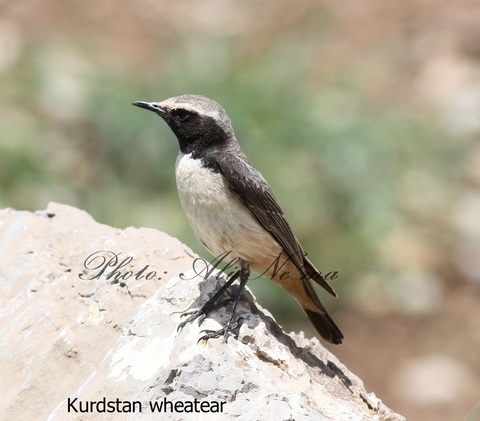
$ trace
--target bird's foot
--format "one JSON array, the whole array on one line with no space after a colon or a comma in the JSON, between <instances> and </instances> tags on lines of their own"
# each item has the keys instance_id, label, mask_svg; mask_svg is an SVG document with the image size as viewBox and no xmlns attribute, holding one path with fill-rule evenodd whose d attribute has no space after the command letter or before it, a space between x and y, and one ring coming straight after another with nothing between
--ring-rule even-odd
<instances>
[{"instance_id":1,"label":"bird's foot","mask_svg":"<svg viewBox=\"0 0 480 421\"><path fill-rule=\"evenodd\" d=\"M235 331L241 326L242 317L240 317L235 323L231 323L231 319L222 329L216 330L204 330L200 332L205 334L199 338L198 342L203 340L207 341L210 339L214 339L219 338L223 336L224 338L224 342L227 342L229 334L233 334L236 339L238 336L238 332Z\"/></svg>"},{"instance_id":2,"label":"bird's foot","mask_svg":"<svg viewBox=\"0 0 480 421\"><path fill-rule=\"evenodd\" d=\"M221 301L222 302L216 303L216 302L220 297L240 275L240 271L231 276L223 286L217 290L213 296L208 299L208 300L200 309L192 311L187 311L182 314L182 317L189 316L187 319L180 323L177 328L177 332L182 330L184 326L192 322L197 319L199 319L199 325L201 325L205 319L207 314L214 309L224 306L229 303L233 299L229 298Z\"/></svg>"},{"instance_id":3,"label":"bird's foot","mask_svg":"<svg viewBox=\"0 0 480 421\"><path fill-rule=\"evenodd\" d=\"M199 310L183 313L183 316L189 316L187 319L180 323L177 329L177 332L182 330L185 325L199 318L199 325L201 325L205 319L206 315L212 310L224 306L233 300L233 305L230 317L224 328L218 331L208 330L202 331L206 333L198 340L206 340L223 336L227 342L229 332L230 333L239 326L238 320L234 324L233 322L235 311L243 289L247 283L250 271L248 263L242 260L241 269L231 276L228 280ZM217 303L216 302L220 297L233 283L238 278L240 278L240 284L233 299L229 298Z\"/></svg>"},{"instance_id":4,"label":"bird's foot","mask_svg":"<svg viewBox=\"0 0 480 421\"><path fill-rule=\"evenodd\" d=\"M232 298L228 298L218 303L207 301L200 309L196 310L188 311L188 310L182 313L181 317L189 317L180 323L177 328L177 332L181 331L186 325L198 319L198 324L200 327L203 323L206 317L211 311L225 306L234 300Z\"/></svg>"}]
</instances>

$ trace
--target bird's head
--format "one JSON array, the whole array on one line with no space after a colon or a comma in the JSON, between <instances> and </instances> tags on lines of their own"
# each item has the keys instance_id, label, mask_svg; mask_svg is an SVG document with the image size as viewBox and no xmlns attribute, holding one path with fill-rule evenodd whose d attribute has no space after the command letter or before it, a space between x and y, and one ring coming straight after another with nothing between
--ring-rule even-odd
<instances>
[{"instance_id":1,"label":"bird's head","mask_svg":"<svg viewBox=\"0 0 480 421\"><path fill-rule=\"evenodd\" d=\"M176 136L179 142L182 153L198 153L202 150L215 145L220 146L227 143L231 139L235 137L230 120L222 106L212 99L198 95L187 94L170 98L161 102L145 102L141 101L133 102L133 105L152 111L159 115L169 126Z\"/></svg>"}]
</instances>

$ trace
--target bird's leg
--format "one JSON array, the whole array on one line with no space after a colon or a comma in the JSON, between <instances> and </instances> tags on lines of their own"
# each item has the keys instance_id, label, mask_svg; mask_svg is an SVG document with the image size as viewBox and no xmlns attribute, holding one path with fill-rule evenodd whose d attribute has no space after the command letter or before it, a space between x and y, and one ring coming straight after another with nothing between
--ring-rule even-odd
<instances>
[{"instance_id":1,"label":"bird's leg","mask_svg":"<svg viewBox=\"0 0 480 421\"><path fill-rule=\"evenodd\" d=\"M237 305L239 301L242 292L248 280L250 274L249 263L242 260L241 263L241 268L239 272L240 278L240 284L235 296L232 311L229 319L226 325L221 329L217 331L209 330L201 331L205 333L199 340L206 340L219 337L224 335L225 342L227 341L229 332L236 328L238 324L233 322Z\"/></svg>"},{"instance_id":2,"label":"bird's leg","mask_svg":"<svg viewBox=\"0 0 480 421\"><path fill-rule=\"evenodd\" d=\"M216 291L214 295L198 310L193 311L189 312L188 311L184 312L182 316L189 316L185 321L181 322L177 328L177 332L183 329L185 325L194 321L195 320L200 318L199 325L201 325L204 319L208 313L214 309L224 306L229 303L233 299L229 298L218 303L215 303L218 298L226 291L241 274L241 271L237 271L237 272L233 274L223 286Z\"/></svg>"}]
</instances>

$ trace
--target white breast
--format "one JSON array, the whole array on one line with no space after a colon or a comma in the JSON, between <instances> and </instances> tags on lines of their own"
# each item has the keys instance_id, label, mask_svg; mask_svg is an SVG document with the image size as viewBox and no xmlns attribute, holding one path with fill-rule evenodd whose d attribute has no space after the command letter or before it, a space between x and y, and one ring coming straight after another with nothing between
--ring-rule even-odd
<instances>
[{"instance_id":1,"label":"white breast","mask_svg":"<svg viewBox=\"0 0 480 421\"><path fill-rule=\"evenodd\" d=\"M228 188L227 181L222 175L202 166L201 159L192 159L190 154L186 155L180 152L176 162L176 180L179 197L187 217L197 237L215 257L230 250L233 255L250 262L261 256L271 255L276 256L281 250L280 246L274 241L270 235L257 221L253 215Z\"/></svg>"}]
</instances>

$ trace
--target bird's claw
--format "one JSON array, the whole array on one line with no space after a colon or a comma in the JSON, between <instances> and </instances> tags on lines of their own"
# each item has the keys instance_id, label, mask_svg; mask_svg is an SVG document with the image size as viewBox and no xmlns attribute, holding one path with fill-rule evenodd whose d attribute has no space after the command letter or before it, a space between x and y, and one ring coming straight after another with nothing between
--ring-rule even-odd
<instances>
[{"instance_id":1,"label":"bird's claw","mask_svg":"<svg viewBox=\"0 0 480 421\"><path fill-rule=\"evenodd\" d=\"M203 333L204 335L200 337L197 343L203 340L207 341L210 339L215 339L219 338L223 336L225 342L227 342L229 334L233 334L235 338L238 337L238 332L234 331L239 328L241 324L241 320L243 320L243 317L239 317L235 323L227 323L227 325L222 328L218 330L203 330L199 333Z\"/></svg>"},{"instance_id":2,"label":"bird's claw","mask_svg":"<svg viewBox=\"0 0 480 421\"><path fill-rule=\"evenodd\" d=\"M177 332L181 331L186 325L198 319L198 325L201 326L205 320L208 313L215 309L222 308L234 300L232 298L228 298L218 303L214 303L210 304L208 302L202 307L198 310L187 311L181 314L181 317L185 317L189 316L188 318L180 323L177 328Z\"/></svg>"}]
</instances>

